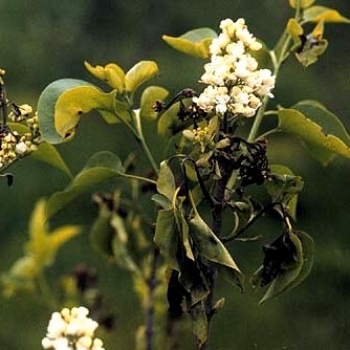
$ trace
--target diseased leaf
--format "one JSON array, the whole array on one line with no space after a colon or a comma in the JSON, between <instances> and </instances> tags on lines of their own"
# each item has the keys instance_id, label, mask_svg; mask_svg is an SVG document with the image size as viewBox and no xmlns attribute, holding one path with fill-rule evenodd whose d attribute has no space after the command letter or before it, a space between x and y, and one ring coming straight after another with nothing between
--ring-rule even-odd
<instances>
[{"instance_id":1,"label":"diseased leaf","mask_svg":"<svg viewBox=\"0 0 350 350\"><path fill-rule=\"evenodd\" d=\"M335 23L350 23L350 19L347 18L343 16L337 11L333 9L327 7L321 6L314 6L307 8L303 13L303 17L304 21L309 22L319 22L321 21Z\"/></svg>"},{"instance_id":2,"label":"diseased leaf","mask_svg":"<svg viewBox=\"0 0 350 350\"><path fill-rule=\"evenodd\" d=\"M300 44L298 48L295 53L295 55L299 62L305 67L306 67L316 62L320 56L324 53L328 46L328 41L323 38L324 26L324 22L325 21L321 20L310 34L306 35L300 35Z\"/></svg>"},{"instance_id":3,"label":"diseased leaf","mask_svg":"<svg viewBox=\"0 0 350 350\"><path fill-rule=\"evenodd\" d=\"M222 243L212 231L210 228L200 216L196 211L195 215L189 222L190 235L193 242L194 248L202 258L204 258L215 264L216 267L224 273L224 275L229 282L238 285L242 291L243 290L244 284L244 277L230 254Z\"/></svg>"},{"instance_id":4,"label":"diseased leaf","mask_svg":"<svg viewBox=\"0 0 350 350\"><path fill-rule=\"evenodd\" d=\"M282 109L278 110L279 120L278 130L300 137L306 144L306 146L312 155L324 165L327 165L336 154L346 158L350 158L350 148L342 139L335 135L331 134L328 130L323 128L329 126L328 123L333 114L324 114L324 117L328 122L321 125L309 118L308 116L296 109L292 108L288 109ZM338 123L335 119L334 123Z\"/></svg>"},{"instance_id":5,"label":"diseased leaf","mask_svg":"<svg viewBox=\"0 0 350 350\"><path fill-rule=\"evenodd\" d=\"M65 190L55 193L49 198L48 205L48 217L51 217L61 209L83 193L90 190L95 185L107 180L120 176L123 172L122 164L119 158L111 152L99 152L92 156L82 171L76 175L72 181Z\"/></svg>"},{"instance_id":6,"label":"diseased leaf","mask_svg":"<svg viewBox=\"0 0 350 350\"><path fill-rule=\"evenodd\" d=\"M197 57L205 59L209 58L209 47L212 41L212 39L217 37L217 33L213 30L209 28L198 28L200 29L195 29L188 32L179 37L174 37L163 35L163 40L172 47L177 50L186 54Z\"/></svg>"},{"instance_id":7,"label":"diseased leaf","mask_svg":"<svg viewBox=\"0 0 350 350\"><path fill-rule=\"evenodd\" d=\"M291 231L283 234L270 244L265 245L263 249L265 255L263 265L254 274L251 280L251 282L254 288L264 287L265 285L269 285L267 290L260 303L266 302L291 288L303 269L304 261L303 252L303 248L300 238L293 232Z\"/></svg>"},{"instance_id":8,"label":"diseased leaf","mask_svg":"<svg viewBox=\"0 0 350 350\"><path fill-rule=\"evenodd\" d=\"M134 92L138 87L158 74L158 67L156 63L152 61L141 61L133 66L126 74L125 79L125 83L126 91L130 92Z\"/></svg>"},{"instance_id":9,"label":"diseased leaf","mask_svg":"<svg viewBox=\"0 0 350 350\"><path fill-rule=\"evenodd\" d=\"M169 92L165 89L161 87L157 86L148 86L143 92L141 98L141 103L140 107L141 109L140 114L141 118L149 119L152 120L157 118L157 113L154 109L155 103L158 101L163 101L168 96Z\"/></svg>"},{"instance_id":10,"label":"diseased leaf","mask_svg":"<svg viewBox=\"0 0 350 350\"><path fill-rule=\"evenodd\" d=\"M279 202L283 203L286 211L291 218L296 219L296 211L298 195L302 190L304 183L303 179L299 176L295 176L291 170L287 166L274 164L269 166L271 173L267 180L265 180L264 184L268 192L271 197L272 201Z\"/></svg>"}]
</instances>

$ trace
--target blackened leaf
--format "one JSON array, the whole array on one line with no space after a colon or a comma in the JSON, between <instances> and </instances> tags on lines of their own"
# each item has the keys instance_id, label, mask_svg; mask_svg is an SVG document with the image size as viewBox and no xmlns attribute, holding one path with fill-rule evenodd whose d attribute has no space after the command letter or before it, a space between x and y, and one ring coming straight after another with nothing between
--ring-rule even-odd
<instances>
[{"instance_id":1,"label":"blackened leaf","mask_svg":"<svg viewBox=\"0 0 350 350\"><path fill-rule=\"evenodd\" d=\"M304 263L303 245L298 235L291 231L283 234L270 244L264 246L264 250L265 256L263 264L254 274L251 281L254 288L270 285L267 290L260 303L266 302L267 300L271 299L288 290L294 285L302 271Z\"/></svg>"}]
</instances>

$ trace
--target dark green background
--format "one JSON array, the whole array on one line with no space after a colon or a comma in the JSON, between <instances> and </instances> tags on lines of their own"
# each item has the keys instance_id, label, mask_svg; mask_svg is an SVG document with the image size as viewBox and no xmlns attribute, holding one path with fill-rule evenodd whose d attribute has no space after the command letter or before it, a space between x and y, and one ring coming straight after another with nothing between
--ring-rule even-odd
<instances>
[{"instance_id":1,"label":"dark green background","mask_svg":"<svg viewBox=\"0 0 350 350\"><path fill-rule=\"evenodd\" d=\"M64 77L91 79L83 65L84 59L96 65L116 62L127 69L141 59L152 59L158 62L161 74L156 83L176 92L184 87L195 87L202 72L202 61L180 55L161 41L161 34L177 36L193 28L207 26L217 29L220 19L245 17L251 31L272 47L292 14L285 0L201 0L154 1L70 0L51 1L43 0L0 0L0 67L6 70L6 84L10 100L18 104L29 103L35 106L41 90L52 81ZM350 276L349 237L350 217L349 162L338 158L327 168L322 167L305 152L293 139L282 137L271 140L271 146L279 146L270 155L274 161L284 162L305 179L306 187L300 198L298 229L308 232L315 238L316 252L314 268L310 277L298 288L262 306L257 306L259 298L248 289L244 295L222 281L217 295L226 297L225 309L213 320L211 350L276 350L280 349L301 350L344 350L350 347ZM317 64L306 69L293 60L283 68L273 102L288 106L302 99L318 99L342 119L346 126L350 127L349 108L350 63L350 26L343 24L326 26L326 36L330 42L328 50ZM106 268L103 259L89 248L87 232L96 211L87 194L65 210L52 225L69 222L83 224L86 232L68 245L58 256L57 265L49 270L49 277L55 283L55 277L62 273L69 273L74 265L82 261L96 265L101 273L101 281L109 307L117 314L117 325L114 334L105 335L108 349L133 350L134 331L142 319L132 295L127 274L112 266ZM10 169L15 175L14 187L8 188L4 181L0 182L0 231L1 237L0 272L5 271L22 253L22 245L27 237L27 222L34 204L38 199L66 186L68 179L59 171L27 158ZM13 299L0 299L0 349L38 349L46 327L50 312L37 298L21 295ZM88 157L96 151L108 149L124 158L128 153L127 145L138 148L121 128L108 126L99 119L90 115L81 123L78 135L72 142L58 147L75 174L83 166ZM232 252L243 271L250 275L259 264L263 255L258 244L233 247ZM345 16L350 17L350 3L343 0L322 0L319 4L339 9ZM255 233L269 235L270 224L267 219ZM191 339L183 349L191 349Z\"/></svg>"}]
</instances>

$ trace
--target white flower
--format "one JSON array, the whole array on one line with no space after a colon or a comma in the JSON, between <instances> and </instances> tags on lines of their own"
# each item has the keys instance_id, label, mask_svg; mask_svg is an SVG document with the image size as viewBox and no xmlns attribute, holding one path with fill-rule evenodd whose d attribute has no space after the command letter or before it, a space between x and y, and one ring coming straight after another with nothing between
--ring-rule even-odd
<instances>
[{"instance_id":1,"label":"white flower","mask_svg":"<svg viewBox=\"0 0 350 350\"><path fill-rule=\"evenodd\" d=\"M220 24L221 33L212 42L209 49L211 56L211 61L204 65L205 72L202 76L200 81L208 85L204 90L200 96L193 98L193 102L206 112L215 112L220 115L224 115L227 112L237 115L242 115L248 117L254 116L256 111L261 105L262 99L266 96L273 97L271 91L275 85L275 78L269 69L258 69L258 62L249 52L249 50L259 50L263 47L249 31L242 17L235 22L230 19L223 20Z\"/></svg>"},{"instance_id":2,"label":"white flower","mask_svg":"<svg viewBox=\"0 0 350 350\"><path fill-rule=\"evenodd\" d=\"M15 147L15 152L20 155L22 155L26 153L27 151L27 147L25 143L26 142L20 141L22 142L17 143Z\"/></svg>"},{"instance_id":3,"label":"white flower","mask_svg":"<svg viewBox=\"0 0 350 350\"><path fill-rule=\"evenodd\" d=\"M60 312L54 312L51 317L47 330L47 334L42 340L42 345L44 349L57 350L104 350L103 343L100 339L94 337L94 333L98 326L97 322L88 317L89 311L86 307L76 307L71 309L65 308Z\"/></svg>"}]
</instances>

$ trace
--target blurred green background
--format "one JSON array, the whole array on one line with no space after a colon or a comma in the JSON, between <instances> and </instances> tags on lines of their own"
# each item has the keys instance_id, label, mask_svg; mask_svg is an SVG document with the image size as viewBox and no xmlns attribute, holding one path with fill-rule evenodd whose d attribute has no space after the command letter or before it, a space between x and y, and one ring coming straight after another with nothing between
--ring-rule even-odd
<instances>
[{"instance_id":1,"label":"blurred green background","mask_svg":"<svg viewBox=\"0 0 350 350\"><path fill-rule=\"evenodd\" d=\"M179 0L175 1L149 0L120 1L116 0L63 0L57 1L35 0L0 0L0 67L6 70L6 82L8 97L17 104L29 103L35 106L40 92L50 82L63 77L90 78L83 65L84 59L95 65L116 62L127 69L140 60L151 59L158 62L161 73L155 84L166 86L173 93L185 87L195 87L202 72L202 61L186 57L168 47L161 39L161 34L180 35L190 29L205 26L217 29L220 19L245 17L251 31L272 47L292 13L285 0ZM222 281L216 294L226 297L225 309L214 319L210 349L215 350L314 350L344 350L350 348L350 240L348 236L350 224L350 162L338 158L325 169L316 162L292 138L280 144L281 138L276 137L270 143L278 149L269 155L275 161L283 161L306 180L306 187L300 197L299 218L296 227L312 234L316 243L315 264L310 277L298 288L262 306L258 306L259 296L249 290L243 295ZM96 214L96 208L92 205L89 194L76 201L57 218L53 225L63 222L80 223L86 229L84 234L67 245L58 256L57 263L48 273L54 285L60 273L69 273L77 263L84 262L98 267L102 287L108 298L109 308L116 313L116 330L111 334L106 334L106 349L133 349L134 331L142 319L130 290L131 284L126 273L113 266L106 266L102 258L89 247L87 231ZM326 26L326 36L330 42L328 50L317 64L305 69L292 59L283 68L273 101L288 107L300 99L318 99L343 120L345 126L350 127L349 89L350 83L350 27L343 24ZM15 175L14 185L9 189L4 181L0 181L1 209L1 237L0 272L5 271L22 253L22 246L27 238L27 223L34 204L38 199L66 186L69 180L62 173L32 159L27 159L10 169ZM51 311L34 297L21 295L12 299L0 298L0 349L38 349ZM81 124L78 135L72 142L58 147L74 173L80 170L89 156L99 150L110 150L125 158L128 153L127 144L137 148L136 144L117 126L109 126L93 116L87 116ZM260 263L262 256L260 244L252 244L232 247L232 252L244 272L250 275ZM342 0L319 0L320 4L338 9L343 15L350 17L350 2ZM255 234L268 234L270 222L266 220ZM191 349L191 339L183 349Z\"/></svg>"}]
</instances>

